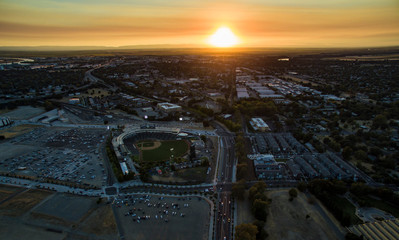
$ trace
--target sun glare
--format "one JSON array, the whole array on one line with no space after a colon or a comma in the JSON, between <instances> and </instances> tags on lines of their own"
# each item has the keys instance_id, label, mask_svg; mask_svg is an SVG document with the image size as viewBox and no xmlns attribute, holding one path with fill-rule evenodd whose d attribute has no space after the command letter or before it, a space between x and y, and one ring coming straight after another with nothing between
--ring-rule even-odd
<instances>
[{"instance_id":1,"label":"sun glare","mask_svg":"<svg viewBox=\"0 0 399 240\"><path fill-rule=\"evenodd\" d=\"M214 34L209 37L208 42L210 44L216 47L231 47L239 43L238 39L230 29L226 27L220 27Z\"/></svg>"}]
</instances>

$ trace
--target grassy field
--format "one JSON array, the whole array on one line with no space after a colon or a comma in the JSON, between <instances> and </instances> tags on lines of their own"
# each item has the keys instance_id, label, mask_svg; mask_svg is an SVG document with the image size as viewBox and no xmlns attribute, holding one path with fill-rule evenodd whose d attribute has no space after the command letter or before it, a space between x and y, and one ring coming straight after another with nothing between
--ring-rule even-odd
<instances>
[{"instance_id":1,"label":"grassy field","mask_svg":"<svg viewBox=\"0 0 399 240\"><path fill-rule=\"evenodd\" d=\"M8 117L13 120L24 120L29 119L45 112L45 110L44 108L28 106L19 106L19 107L13 110L9 111L10 110L0 111L1 116L4 117Z\"/></svg>"},{"instance_id":2,"label":"grassy field","mask_svg":"<svg viewBox=\"0 0 399 240\"><path fill-rule=\"evenodd\" d=\"M342 208L344 214L346 214L351 217L350 218L351 225L363 223L362 222L355 214L356 210L356 207L350 202L345 198L344 198L334 195L329 196Z\"/></svg>"},{"instance_id":3,"label":"grassy field","mask_svg":"<svg viewBox=\"0 0 399 240\"><path fill-rule=\"evenodd\" d=\"M100 207L95 211L86 219L81 223L79 230L89 233L99 235L114 235L114 237L117 233L117 228L115 218L112 209L110 205L105 205Z\"/></svg>"},{"instance_id":4,"label":"grassy field","mask_svg":"<svg viewBox=\"0 0 399 240\"><path fill-rule=\"evenodd\" d=\"M58 240L73 239L80 240L94 239L111 240L118 239L118 233L115 218L111 206L106 204L104 200L100 205L95 203L97 198L69 195L40 190L31 190L2 185L0 185L0 197L6 197L18 192L18 194L0 204L0 239L15 240L25 239L36 240Z\"/></svg>"},{"instance_id":5,"label":"grassy field","mask_svg":"<svg viewBox=\"0 0 399 240\"><path fill-rule=\"evenodd\" d=\"M174 140L170 141L162 141L160 147L157 148L152 150L143 150L142 153L142 160L146 162L156 162L169 160L172 154L173 154L175 158L180 157L186 154L188 150L188 145L186 141L182 140ZM173 151L170 150L173 148Z\"/></svg>"},{"instance_id":6,"label":"grassy field","mask_svg":"<svg viewBox=\"0 0 399 240\"><path fill-rule=\"evenodd\" d=\"M251 223L255 221L256 220L253 215L251 211L251 204L249 199L248 198L249 192L250 191L246 190L244 200L238 200L237 203L237 225L245 223Z\"/></svg>"},{"instance_id":7,"label":"grassy field","mask_svg":"<svg viewBox=\"0 0 399 240\"><path fill-rule=\"evenodd\" d=\"M268 239L303 240L337 239L344 239L344 235L345 231L336 220L316 204L310 204L308 201L308 197L306 194L299 192L297 197L293 201L289 201L289 197L288 190L276 190L267 192L268 197L272 199L270 206L265 228L269 235Z\"/></svg>"},{"instance_id":8,"label":"grassy field","mask_svg":"<svg viewBox=\"0 0 399 240\"><path fill-rule=\"evenodd\" d=\"M144 142L136 144L139 146L137 147L153 147L154 146L154 142Z\"/></svg>"},{"instance_id":9,"label":"grassy field","mask_svg":"<svg viewBox=\"0 0 399 240\"><path fill-rule=\"evenodd\" d=\"M94 199L90 198L85 198L72 195L62 194L57 194L57 195L45 202L34 211L37 213L61 219L67 222L72 223L78 223L87 212L93 207L94 203Z\"/></svg>"},{"instance_id":10,"label":"grassy field","mask_svg":"<svg viewBox=\"0 0 399 240\"><path fill-rule=\"evenodd\" d=\"M70 98L75 97L90 97L95 98L93 97L109 96L110 94L108 90L100 88L90 88L92 89L88 89L86 93L86 91L82 92L80 92L80 95L75 95L71 97L72 96L65 97L60 100L60 102L68 103L70 99Z\"/></svg>"},{"instance_id":11,"label":"grassy field","mask_svg":"<svg viewBox=\"0 0 399 240\"><path fill-rule=\"evenodd\" d=\"M22 188L10 186L4 185L0 185L0 201L2 201L9 197L13 194L17 192L17 191L21 191L22 189Z\"/></svg>"},{"instance_id":12,"label":"grassy field","mask_svg":"<svg viewBox=\"0 0 399 240\"><path fill-rule=\"evenodd\" d=\"M53 193L51 192L39 190L29 190L29 191L19 194L16 196L0 205L0 213L4 215L11 216L19 216L26 212L42 201Z\"/></svg>"},{"instance_id":13,"label":"grassy field","mask_svg":"<svg viewBox=\"0 0 399 240\"><path fill-rule=\"evenodd\" d=\"M24 125L15 126L13 127L0 130L0 135L2 135L6 138L12 138L29 132L33 130L34 128L41 127L41 126L26 124Z\"/></svg>"},{"instance_id":14,"label":"grassy field","mask_svg":"<svg viewBox=\"0 0 399 240\"><path fill-rule=\"evenodd\" d=\"M187 181L205 181L206 179L206 177L207 167L197 167L193 168L183 169L176 171L175 176L178 177L179 177Z\"/></svg>"}]
</instances>

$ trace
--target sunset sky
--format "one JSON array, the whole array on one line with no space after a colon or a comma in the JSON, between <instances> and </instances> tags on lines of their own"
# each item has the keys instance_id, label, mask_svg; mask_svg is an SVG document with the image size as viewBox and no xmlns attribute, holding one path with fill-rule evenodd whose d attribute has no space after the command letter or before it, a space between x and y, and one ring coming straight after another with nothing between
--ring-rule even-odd
<instances>
[{"instance_id":1,"label":"sunset sky","mask_svg":"<svg viewBox=\"0 0 399 240\"><path fill-rule=\"evenodd\" d=\"M356 47L379 46L399 46L399 0L232 0L228 1L212 0L71 0L0 0L0 46L105 46L150 45L159 44L207 46L207 38L222 26L228 27L238 36L240 43L236 46L245 47Z\"/></svg>"}]
</instances>

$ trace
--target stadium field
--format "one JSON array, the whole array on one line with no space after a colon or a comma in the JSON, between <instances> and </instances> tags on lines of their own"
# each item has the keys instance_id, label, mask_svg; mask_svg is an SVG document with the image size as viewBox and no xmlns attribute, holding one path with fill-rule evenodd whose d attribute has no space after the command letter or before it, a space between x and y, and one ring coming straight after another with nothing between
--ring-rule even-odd
<instances>
[{"instance_id":1,"label":"stadium field","mask_svg":"<svg viewBox=\"0 0 399 240\"><path fill-rule=\"evenodd\" d=\"M171 155L174 155L175 158L184 156L188 151L189 147L188 143L184 140L171 140L169 141L160 141L160 145L157 148L149 150L142 150L142 160L145 162L153 162L166 161L170 159ZM145 142L148 143L148 141Z\"/></svg>"}]
</instances>

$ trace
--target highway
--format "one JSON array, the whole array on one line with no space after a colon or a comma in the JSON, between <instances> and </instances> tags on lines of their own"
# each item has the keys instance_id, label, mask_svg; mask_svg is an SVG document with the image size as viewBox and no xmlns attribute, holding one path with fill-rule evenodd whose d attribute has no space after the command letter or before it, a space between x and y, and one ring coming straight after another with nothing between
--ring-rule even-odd
<instances>
[{"instance_id":1,"label":"highway","mask_svg":"<svg viewBox=\"0 0 399 240\"><path fill-rule=\"evenodd\" d=\"M105 83L102 79L98 78L93 75L92 76L92 72L96 69L92 69L88 71L85 74L85 79L87 79L92 83L100 83L108 88L112 91L115 91L119 88L116 86L110 86L110 85ZM106 66L105 64L103 67Z\"/></svg>"},{"instance_id":2,"label":"highway","mask_svg":"<svg viewBox=\"0 0 399 240\"><path fill-rule=\"evenodd\" d=\"M219 163L217 171L217 189L218 196L217 211L215 225L215 239L219 239L226 240L232 239L233 221L232 209L231 188L233 177L234 172L233 171L235 162L234 143L234 135L224 128L218 124L215 124L217 134L220 136L220 154Z\"/></svg>"}]
</instances>

